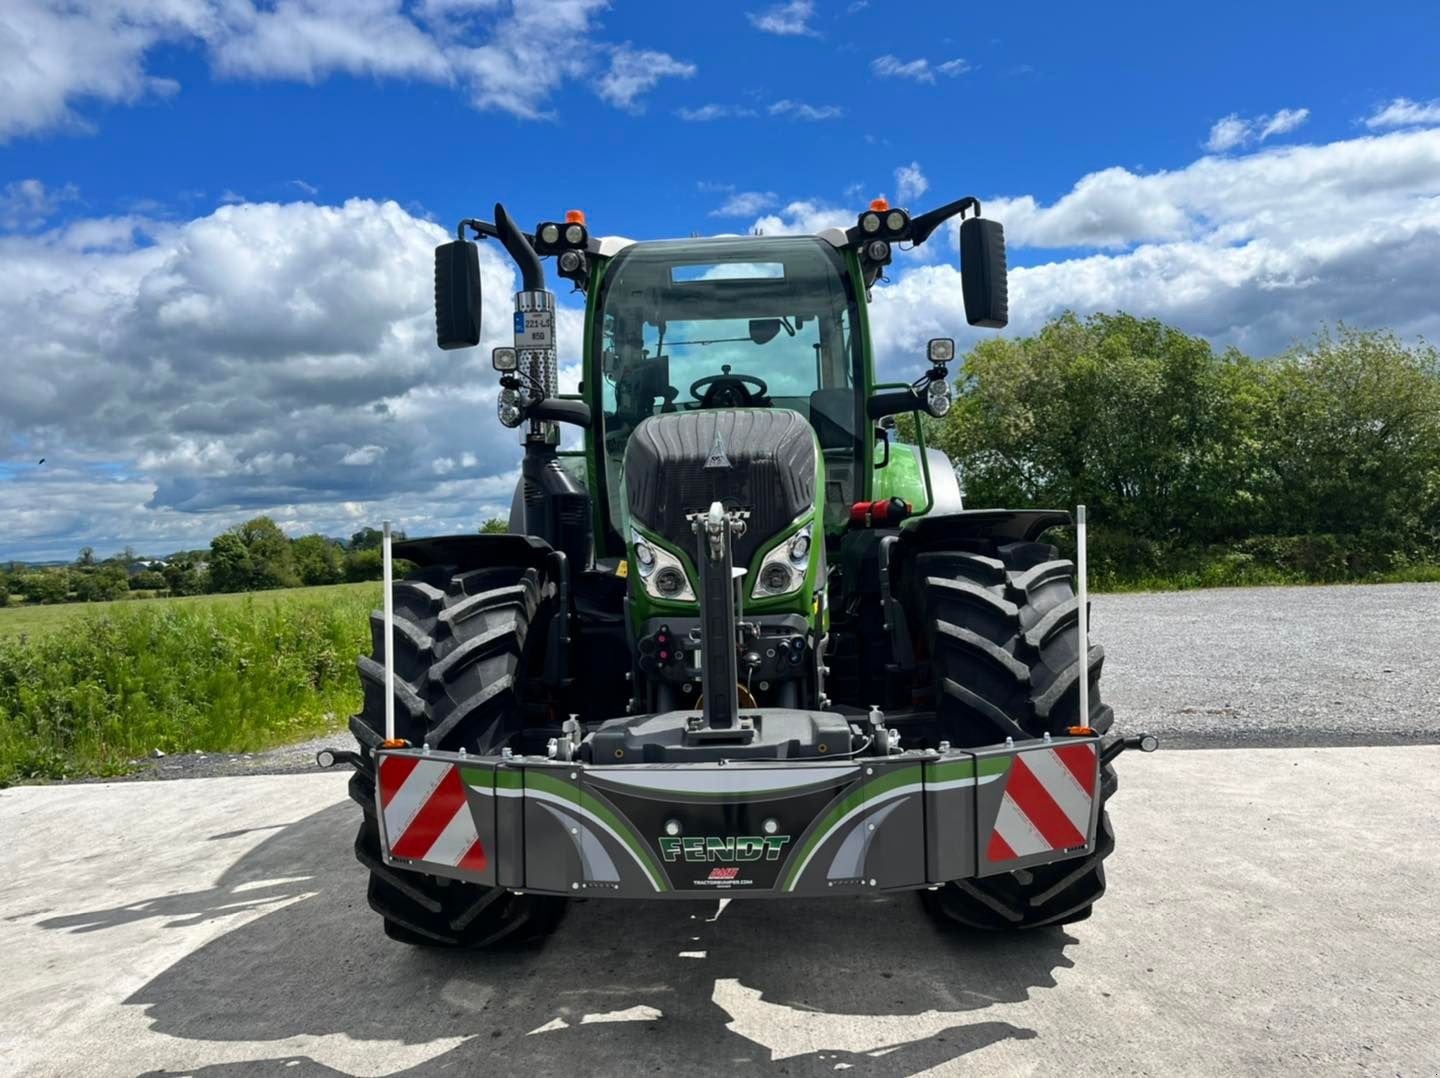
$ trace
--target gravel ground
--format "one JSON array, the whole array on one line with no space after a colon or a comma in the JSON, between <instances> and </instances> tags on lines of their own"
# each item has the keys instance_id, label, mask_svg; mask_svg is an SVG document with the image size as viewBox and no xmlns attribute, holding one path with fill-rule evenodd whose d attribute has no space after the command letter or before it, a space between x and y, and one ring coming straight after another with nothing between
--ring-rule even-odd
<instances>
[{"instance_id":1,"label":"gravel ground","mask_svg":"<svg viewBox=\"0 0 1440 1078\"><path fill-rule=\"evenodd\" d=\"M1279 587L1095 596L1092 601L1094 638L1106 648L1105 692L1123 729L1156 733L1167 748L1273 746L1382 745L1440 742L1440 584L1402 584L1322 587Z\"/></svg>"},{"instance_id":2,"label":"gravel ground","mask_svg":"<svg viewBox=\"0 0 1440 1078\"><path fill-rule=\"evenodd\" d=\"M1166 748L1271 746L1276 747L1440 743L1440 588L1436 583L1321 587L1276 587L1094 596L1092 602L1092 638L1106 647L1105 697L1115 708L1120 729L1156 733ZM153 779L315 771L314 756L319 747L352 747L342 721L334 734L291 746L254 754L184 754L145 760L132 778Z\"/></svg>"}]
</instances>

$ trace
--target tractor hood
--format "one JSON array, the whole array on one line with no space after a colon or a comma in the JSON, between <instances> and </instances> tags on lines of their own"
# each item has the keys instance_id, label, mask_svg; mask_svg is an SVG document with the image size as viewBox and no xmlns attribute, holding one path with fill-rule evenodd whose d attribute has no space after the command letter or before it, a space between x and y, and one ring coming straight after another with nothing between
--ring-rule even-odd
<instances>
[{"instance_id":1,"label":"tractor hood","mask_svg":"<svg viewBox=\"0 0 1440 1078\"><path fill-rule=\"evenodd\" d=\"M712 409L656 415L639 423L629 441L623 459L628 516L663 540L693 556L696 544L687 515L706 511L718 499L727 510L749 511L746 533L735 542L735 565L748 565L754 554L802 515L816 508L818 454L813 430L801 415L789 409Z\"/></svg>"}]
</instances>

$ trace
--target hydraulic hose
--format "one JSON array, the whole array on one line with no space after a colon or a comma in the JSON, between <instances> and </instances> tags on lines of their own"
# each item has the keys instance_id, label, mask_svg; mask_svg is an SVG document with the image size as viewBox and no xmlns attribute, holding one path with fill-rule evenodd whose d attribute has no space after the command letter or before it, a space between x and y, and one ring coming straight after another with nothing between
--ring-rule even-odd
<instances>
[{"instance_id":1,"label":"hydraulic hose","mask_svg":"<svg viewBox=\"0 0 1440 1078\"><path fill-rule=\"evenodd\" d=\"M545 277L541 261L531 245L506 211L502 204L498 203L494 207L495 223L498 237L521 272L524 292L545 291Z\"/></svg>"}]
</instances>

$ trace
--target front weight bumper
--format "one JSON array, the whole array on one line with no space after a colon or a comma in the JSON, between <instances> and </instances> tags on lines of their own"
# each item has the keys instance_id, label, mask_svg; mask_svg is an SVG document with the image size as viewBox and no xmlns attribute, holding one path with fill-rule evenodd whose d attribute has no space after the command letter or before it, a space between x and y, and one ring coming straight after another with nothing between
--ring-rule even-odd
<instances>
[{"instance_id":1,"label":"front weight bumper","mask_svg":"<svg viewBox=\"0 0 1440 1078\"><path fill-rule=\"evenodd\" d=\"M516 890L593 897L795 897L915 889L1087 855L1093 851L1101 802L1099 783L1103 749L1098 736L1030 740L974 749L918 750L882 758L815 761L754 761L590 766L535 757L485 757L409 748L378 749L376 795L383 859L393 867Z\"/></svg>"}]
</instances>

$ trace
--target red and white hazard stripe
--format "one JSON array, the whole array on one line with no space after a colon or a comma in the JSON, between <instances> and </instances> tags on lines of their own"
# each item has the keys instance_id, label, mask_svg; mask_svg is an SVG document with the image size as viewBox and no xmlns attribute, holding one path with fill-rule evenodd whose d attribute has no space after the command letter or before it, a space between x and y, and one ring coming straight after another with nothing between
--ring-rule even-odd
<instances>
[{"instance_id":1,"label":"red and white hazard stripe","mask_svg":"<svg viewBox=\"0 0 1440 1078\"><path fill-rule=\"evenodd\" d=\"M1004 861L1085 845L1089 833L1097 771L1096 749L1092 742L1021 752L1014 757L986 855L991 862Z\"/></svg>"},{"instance_id":2,"label":"red and white hazard stripe","mask_svg":"<svg viewBox=\"0 0 1440 1078\"><path fill-rule=\"evenodd\" d=\"M393 857L482 871L487 863L486 853L479 840L458 767L448 763L411 756L383 755L379 775L380 803L390 852Z\"/></svg>"}]
</instances>

